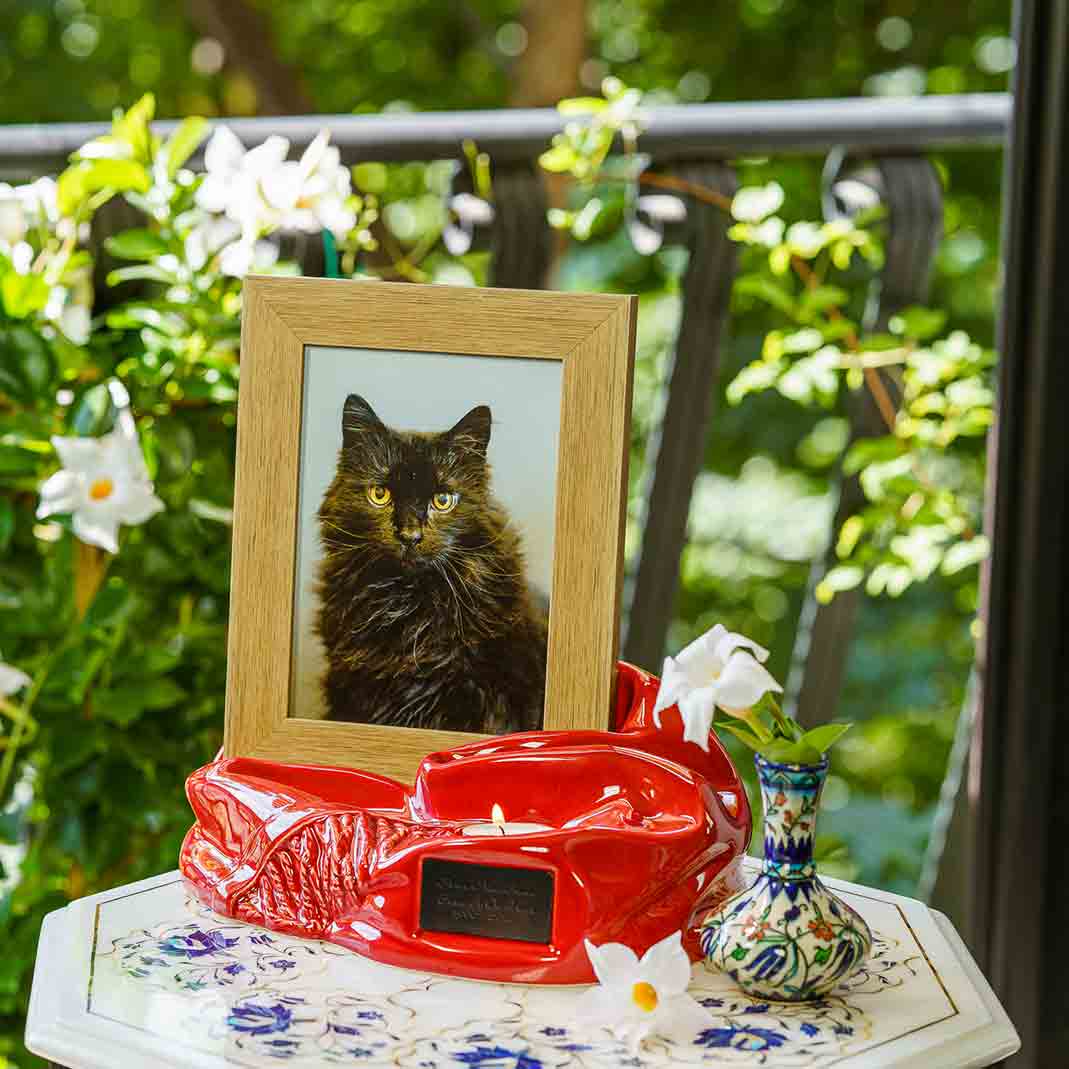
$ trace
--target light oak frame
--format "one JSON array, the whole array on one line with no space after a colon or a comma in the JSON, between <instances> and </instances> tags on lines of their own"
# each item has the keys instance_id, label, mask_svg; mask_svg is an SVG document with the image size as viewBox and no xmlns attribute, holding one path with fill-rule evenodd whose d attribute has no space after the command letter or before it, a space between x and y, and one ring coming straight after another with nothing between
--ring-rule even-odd
<instances>
[{"instance_id":1,"label":"light oak frame","mask_svg":"<svg viewBox=\"0 0 1069 1069\"><path fill-rule=\"evenodd\" d=\"M634 297L275 277L249 277L244 288L224 753L306 764L349 765L410 781L425 755L486 736L465 733L291 718L290 706L304 354L306 345L556 360L563 362L560 441L544 729L605 729L609 715L617 650L636 304Z\"/></svg>"}]
</instances>

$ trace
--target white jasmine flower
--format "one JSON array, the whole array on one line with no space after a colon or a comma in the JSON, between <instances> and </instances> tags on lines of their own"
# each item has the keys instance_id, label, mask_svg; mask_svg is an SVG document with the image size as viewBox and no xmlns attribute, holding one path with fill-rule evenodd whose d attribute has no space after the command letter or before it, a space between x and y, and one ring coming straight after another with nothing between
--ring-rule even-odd
<instances>
[{"instance_id":1,"label":"white jasmine flower","mask_svg":"<svg viewBox=\"0 0 1069 1069\"><path fill-rule=\"evenodd\" d=\"M31 677L21 670L9 664L0 661L0 697L9 697L32 684Z\"/></svg>"},{"instance_id":2,"label":"white jasmine flower","mask_svg":"<svg viewBox=\"0 0 1069 1069\"><path fill-rule=\"evenodd\" d=\"M133 419L127 408L121 408L117 428L99 438L53 437L52 442L63 466L42 485L37 517L44 518L59 513L72 513L74 534L81 540L112 553L118 553L118 530L120 525L140 525L166 507L156 495L145 465ZM125 389L113 383L118 388L112 392L116 401L125 396Z\"/></svg>"},{"instance_id":3,"label":"white jasmine flower","mask_svg":"<svg viewBox=\"0 0 1069 1069\"><path fill-rule=\"evenodd\" d=\"M57 184L54 179L46 176L27 184L17 187L15 192L22 201L26 212L44 224L56 224L59 219Z\"/></svg>"},{"instance_id":4,"label":"white jasmine flower","mask_svg":"<svg viewBox=\"0 0 1069 1069\"><path fill-rule=\"evenodd\" d=\"M262 194L257 187L259 178L283 162L289 150L289 141L274 134L254 149L246 151L243 144L227 126L219 125L214 131L205 149L205 162L206 172L195 198L198 205L208 212L224 214L239 222L257 207L255 201L262 201Z\"/></svg>"},{"instance_id":5,"label":"white jasmine flower","mask_svg":"<svg viewBox=\"0 0 1069 1069\"><path fill-rule=\"evenodd\" d=\"M784 192L779 183L772 181L763 186L747 187L738 190L732 199L731 214L736 220L743 222L758 223L778 210L784 202Z\"/></svg>"},{"instance_id":6,"label":"white jasmine flower","mask_svg":"<svg viewBox=\"0 0 1069 1069\"><path fill-rule=\"evenodd\" d=\"M281 228L294 229L312 233L326 229L341 237L355 226L356 215L346 204L351 192L349 169L341 165L339 149L328 144L330 132L322 130L307 148L299 161L286 161L263 176L262 184L265 200L278 215L276 225Z\"/></svg>"},{"instance_id":7,"label":"white jasmine flower","mask_svg":"<svg viewBox=\"0 0 1069 1069\"><path fill-rule=\"evenodd\" d=\"M799 222L791 225L786 234L786 241L792 252L804 258L812 258L823 248L825 241L823 229L819 225L809 222Z\"/></svg>"},{"instance_id":8,"label":"white jasmine flower","mask_svg":"<svg viewBox=\"0 0 1069 1069\"><path fill-rule=\"evenodd\" d=\"M225 217L209 216L190 231L184 242L185 259L193 271L201 271L211 258L232 242L236 241L241 235L241 226L234 221Z\"/></svg>"},{"instance_id":9,"label":"white jasmine flower","mask_svg":"<svg viewBox=\"0 0 1069 1069\"><path fill-rule=\"evenodd\" d=\"M749 233L750 240L755 244L759 244L770 248L779 245L783 239L785 228L784 220L776 216L765 219L761 224L752 226Z\"/></svg>"},{"instance_id":10,"label":"white jasmine flower","mask_svg":"<svg viewBox=\"0 0 1069 1069\"><path fill-rule=\"evenodd\" d=\"M222 214L241 225L243 238L247 243L274 229L285 228L314 232L327 228L340 237L355 225L356 215L346 204L351 191L349 170L341 164L338 149L328 145L329 132L321 131L297 161L286 160L290 145L286 138L272 136L260 145L248 151L228 127L216 127L205 151L206 174L196 194L197 204L206 211Z\"/></svg>"},{"instance_id":11,"label":"white jasmine flower","mask_svg":"<svg viewBox=\"0 0 1069 1069\"><path fill-rule=\"evenodd\" d=\"M6 183L0 183L0 241L10 247L14 246L21 242L28 231L29 225L23 200L15 189Z\"/></svg>"},{"instance_id":12,"label":"white jasmine flower","mask_svg":"<svg viewBox=\"0 0 1069 1069\"><path fill-rule=\"evenodd\" d=\"M220 271L225 275L240 278L251 272L263 270L272 266L278 261L279 250L272 242L265 240L252 240L243 238L232 243L222 250L220 258Z\"/></svg>"},{"instance_id":13,"label":"white jasmine flower","mask_svg":"<svg viewBox=\"0 0 1069 1069\"><path fill-rule=\"evenodd\" d=\"M77 345L87 344L90 334L91 318L90 308L79 298L79 294L73 292L65 286L56 285L52 289L43 312L44 316L55 324L68 340Z\"/></svg>"},{"instance_id":14,"label":"white jasmine flower","mask_svg":"<svg viewBox=\"0 0 1069 1069\"><path fill-rule=\"evenodd\" d=\"M762 665L768 658L768 651L751 640L718 624L685 648L676 658L666 657L653 715L656 726L661 727L660 713L674 704L678 706L684 722L684 738L708 750L708 737L717 707L734 716L749 709L767 692L782 692L782 688Z\"/></svg>"},{"instance_id":15,"label":"white jasmine flower","mask_svg":"<svg viewBox=\"0 0 1069 1069\"><path fill-rule=\"evenodd\" d=\"M675 932L647 950L640 960L632 949L622 944L604 944L598 948L586 940L586 950L600 985L582 995L578 1010L580 1016L607 1027L636 1053L646 1037L656 1034L675 1042L688 1043L711 1021L711 1015L686 993L691 974L691 963L681 944L681 932Z\"/></svg>"}]
</instances>

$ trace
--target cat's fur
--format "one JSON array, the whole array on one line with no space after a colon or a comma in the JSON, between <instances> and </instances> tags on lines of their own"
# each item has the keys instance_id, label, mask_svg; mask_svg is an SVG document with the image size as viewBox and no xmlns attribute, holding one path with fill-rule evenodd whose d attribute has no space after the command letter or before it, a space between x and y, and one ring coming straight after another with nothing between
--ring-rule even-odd
<instances>
[{"instance_id":1,"label":"cat's fur","mask_svg":"<svg viewBox=\"0 0 1069 1069\"><path fill-rule=\"evenodd\" d=\"M527 585L520 540L507 515L492 495L486 453L491 431L491 411L485 405L474 408L446 433L399 432L384 425L362 396L349 395L342 416L343 441L334 478L318 512L324 556L320 568L318 629L329 663L322 684L329 719L462 731L497 732L541 727L546 671L546 622ZM435 493L459 494L453 510L441 515L430 506ZM380 507L368 500L369 487L385 487L392 499Z\"/></svg>"}]
</instances>

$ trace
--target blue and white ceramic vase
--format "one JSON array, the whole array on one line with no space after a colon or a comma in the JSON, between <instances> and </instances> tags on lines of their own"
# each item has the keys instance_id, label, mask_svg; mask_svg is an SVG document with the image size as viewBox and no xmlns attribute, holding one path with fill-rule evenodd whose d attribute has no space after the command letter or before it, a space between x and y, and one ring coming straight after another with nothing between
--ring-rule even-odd
<instances>
[{"instance_id":1,"label":"blue and white ceramic vase","mask_svg":"<svg viewBox=\"0 0 1069 1069\"><path fill-rule=\"evenodd\" d=\"M815 821L828 766L827 757L818 765L779 764L757 755L756 762L764 807L764 861L761 873L751 887L733 896L703 922L700 938L707 964L728 974L748 994L765 1000L800 1001L819 999L852 976L865 962L872 948L872 934L861 916L820 882L813 860Z\"/></svg>"}]
</instances>

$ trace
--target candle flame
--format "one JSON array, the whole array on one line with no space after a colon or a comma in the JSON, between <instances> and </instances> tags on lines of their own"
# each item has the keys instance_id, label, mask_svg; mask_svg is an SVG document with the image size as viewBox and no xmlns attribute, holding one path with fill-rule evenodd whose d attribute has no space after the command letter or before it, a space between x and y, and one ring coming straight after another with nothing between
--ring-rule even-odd
<instances>
[{"instance_id":1,"label":"candle flame","mask_svg":"<svg viewBox=\"0 0 1069 1069\"><path fill-rule=\"evenodd\" d=\"M501 827L506 823L504 813L502 808L499 804L495 803L492 807L491 819L494 824Z\"/></svg>"}]
</instances>

